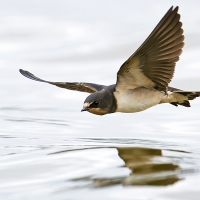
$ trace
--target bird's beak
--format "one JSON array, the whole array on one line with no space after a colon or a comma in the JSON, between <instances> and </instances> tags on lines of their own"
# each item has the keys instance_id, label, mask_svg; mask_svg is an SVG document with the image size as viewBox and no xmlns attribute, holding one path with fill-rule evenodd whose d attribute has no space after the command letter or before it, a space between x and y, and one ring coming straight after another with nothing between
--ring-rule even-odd
<instances>
[{"instance_id":1,"label":"bird's beak","mask_svg":"<svg viewBox=\"0 0 200 200\"><path fill-rule=\"evenodd\" d=\"M90 110L88 109L90 108L83 107L83 110L82 108L81 112L86 111Z\"/></svg>"},{"instance_id":2,"label":"bird's beak","mask_svg":"<svg viewBox=\"0 0 200 200\"><path fill-rule=\"evenodd\" d=\"M88 103L84 103L83 108L81 111L81 112L86 111L88 111L90 108L90 104Z\"/></svg>"}]
</instances>

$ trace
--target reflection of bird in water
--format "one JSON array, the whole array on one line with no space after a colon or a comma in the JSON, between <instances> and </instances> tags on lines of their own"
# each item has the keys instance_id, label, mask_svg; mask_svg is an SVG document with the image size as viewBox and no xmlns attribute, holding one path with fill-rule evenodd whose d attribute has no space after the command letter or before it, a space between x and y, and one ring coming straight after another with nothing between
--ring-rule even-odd
<instances>
[{"instance_id":1,"label":"reflection of bird in water","mask_svg":"<svg viewBox=\"0 0 200 200\"><path fill-rule=\"evenodd\" d=\"M180 173L179 166L171 162L171 158L170 160L162 156L162 151L159 149L146 148L138 147L117 147L119 157L124 161L126 167L128 167L131 171L130 175L127 177L102 178L94 178L94 187L103 187L118 184L123 184L124 186L129 185L148 185L161 186L165 186L173 184L181 179L177 175Z\"/></svg>"},{"instance_id":2,"label":"reflection of bird in water","mask_svg":"<svg viewBox=\"0 0 200 200\"><path fill-rule=\"evenodd\" d=\"M184 38L183 33L182 24L180 21L180 16L178 13L178 6L174 9L171 7L152 32L139 48L123 63L117 74L117 80L116 84L108 86L101 85L90 83L82 83L56 82L46 81L39 78L27 71L20 69L21 74L28 78L32 79L36 81L45 82L63 88L91 93L85 100L82 111L87 111L94 114L101 115L117 112L122 112L129 113L142 111L161 103L169 103L175 106L181 105L183 106L190 107L189 100L193 100L200 95L200 92L183 91L175 88L169 87L168 86L174 74L176 62L178 61L182 51Z\"/></svg>"},{"instance_id":3,"label":"reflection of bird in water","mask_svg":"<svg viewBox=\"0 0 200 200\"><path fill-rule=\"evenodd\" d=\"M129 177L126 178L123 182L124 185L169 185L174 183L180 180L177 176L175 172L175 171L179 169L179 166L169 162L162 162L162 151L159 149L144 148L136 147L118 147L118 154L120 158L124 160L125 164L126 167L130 168L132 172Z\"/></svg>"}]
</instances>

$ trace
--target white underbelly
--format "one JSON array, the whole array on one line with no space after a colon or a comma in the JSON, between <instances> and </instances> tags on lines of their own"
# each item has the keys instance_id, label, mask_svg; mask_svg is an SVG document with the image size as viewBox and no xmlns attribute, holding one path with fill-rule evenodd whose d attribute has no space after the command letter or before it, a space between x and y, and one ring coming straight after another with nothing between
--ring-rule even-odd
<instances>
[{"instance_id":1,"label":"white underbelly","mask_svg":"<svg viewBox=\"0 0 200 200\"><path fill-rule=\"evenodd\" d=\"M160 103L161 100L164 95L162 92L145 88L136 88L136 89L124 91L123 92L119 91L114 92L115 97L117 102L117 107L116 112L123 112L127 113L136 112L142 111Z\"/></svg>"}]
</instances>

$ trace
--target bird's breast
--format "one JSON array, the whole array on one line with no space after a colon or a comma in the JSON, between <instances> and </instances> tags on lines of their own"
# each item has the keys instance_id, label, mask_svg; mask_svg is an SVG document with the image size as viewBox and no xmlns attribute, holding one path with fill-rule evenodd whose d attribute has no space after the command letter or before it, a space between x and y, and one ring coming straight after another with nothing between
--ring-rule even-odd
<instances>
[{"instance_id":1,"label":"bird's breast","mask_svg":"<svg viewBox=\"0 0 200 200\"><path fill-rule=\"evenodd\" d=\"M116 100L117 106L116 112L123 112L127 113L136 112L142 111L155 105L159 104L164 94L161 92L153 89L149 89L142 87L140 88L132 89L121 91L115 91L114 94Z\"/></svg>"}]
</instances>

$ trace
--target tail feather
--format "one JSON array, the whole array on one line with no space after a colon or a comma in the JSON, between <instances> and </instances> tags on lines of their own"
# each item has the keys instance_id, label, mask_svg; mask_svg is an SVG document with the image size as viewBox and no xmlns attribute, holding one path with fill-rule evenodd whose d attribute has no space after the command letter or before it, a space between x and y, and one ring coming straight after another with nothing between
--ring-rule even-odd
<instances>
[{"instance_id":1,"label":"tail feather","mask_svg":"<svg viewBox=\"0 0 200 200\"><path fill-rule=\"evenodd\" d=\"M187 107L191 107L190 102L186 100L182 101L184 102L175 102L169 103L177 107L179 105Z\"/></svg>"},{"instance_id":2,"label":"tail feather","mask_svg":"<svg viewBox=\"0 0 200 200\"><path fill-rule=\"evenodd\" d=\"M188 98L187 99L187 100L180 101L176 102L172 102L169 104L175 105L173 106L177 106L179 105L187 107L191 107L190 104L189 100L192 100L196 98L196 97L200 97L200 91L185 91L170 87L169 86L168 91L170 91L171 92L180 94Z\"/></svg>"},{"instance_id":3,"label":"tail feather","mask_svg":"<svg viewBox=\"0 0 200 200\"><path fill-rule=\"evenodd\" d=\"M195 98L200 96L200 92L198 91L175 91L173 92L178 93L188 97L188 100L192 100L195 99Z\"/></svg>"}]
</instances>

